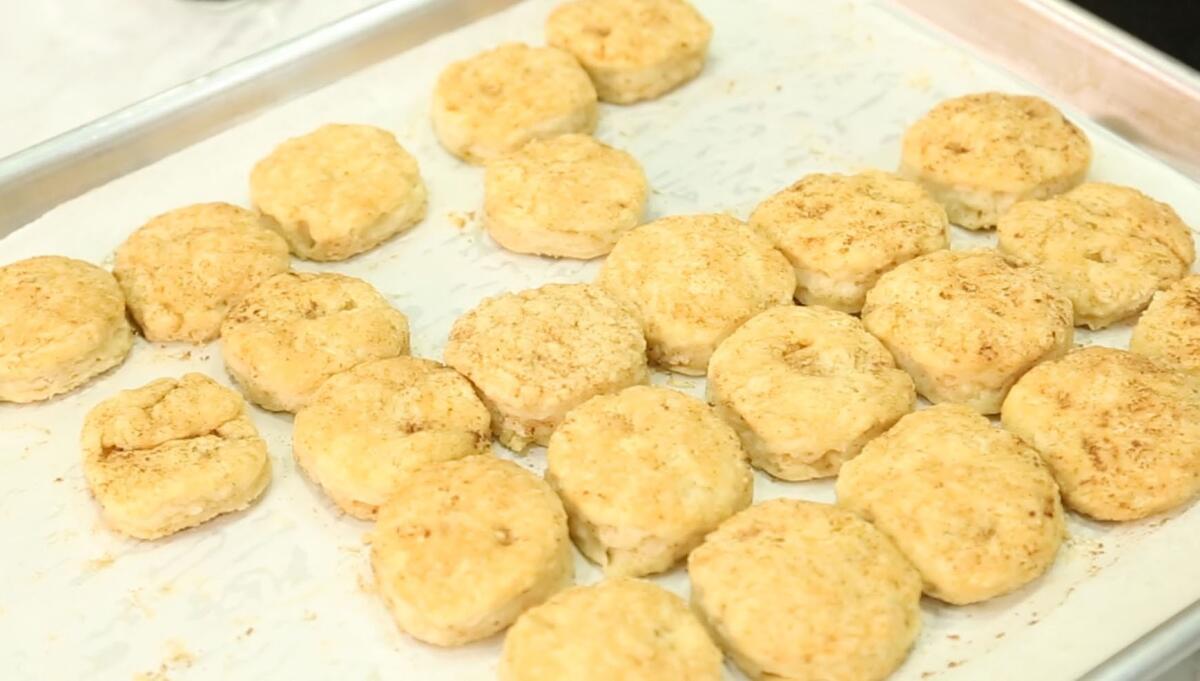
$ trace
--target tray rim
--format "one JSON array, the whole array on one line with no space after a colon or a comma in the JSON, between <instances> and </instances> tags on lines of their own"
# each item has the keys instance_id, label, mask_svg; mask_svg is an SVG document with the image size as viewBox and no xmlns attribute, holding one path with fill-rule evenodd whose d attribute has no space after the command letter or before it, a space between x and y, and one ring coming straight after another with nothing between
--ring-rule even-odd
<instances>
[{"instance_id":1,"label":"tray rim","mask_svg":"<svg viewBox=\"0 0 1200 681\"><path fill-rule=\"evenodd\" d=\"M0 239L64 202L217 133L268 108L317 89L345 75L514 4L521 0L382 0L376 4L142 100L0 159ZM1200 649L1200 600L1182 605L1180 610L1085 674L1086 681L1116 681L1131 678L1151 678ZM1041 6L1043 16L1072 25L1070 29L1111 47L1138 67L1194 92L1200 101L1200 74L1108 23L1061 0L1009 0L1017 4ZM1027 77L967 40L929 22L910 6L937 4L938 0L876 0L924 23L988 63L1028 81ZM393 44L387 52L362 48L372 35L409 24L408 40ZM278 80L324 58L336 62L284 87L254 88L264 81ZM178 130L169 145L142 138L147 130ZM71 173L85 176L73 182L60 182ZM1118 131L1113 134L1147 152Z\"/></svg>"}]
</instances>

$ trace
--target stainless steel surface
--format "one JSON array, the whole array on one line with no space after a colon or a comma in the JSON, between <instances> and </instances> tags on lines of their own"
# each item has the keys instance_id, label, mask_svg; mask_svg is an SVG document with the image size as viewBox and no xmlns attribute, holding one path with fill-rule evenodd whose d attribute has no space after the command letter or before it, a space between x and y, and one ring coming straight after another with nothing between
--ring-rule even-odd
<instances>
[{"instance_id":1,"label":"stainless steel surface","mask_svg":"<svg viewBox=\"0 0 1200 681\"><path fill-rule=\"evenodd\" d=\"M1079 8L1061 0L891 0L928 25L1081 109L1092 118L1134 143L1145 148L1194 179L1200 180L1200 135L1195 134L1200 117L1200 74Z\"/></svg>"},{"instance_id":2,"label":"stainless steel surface","mask_svg":"<svg viewBox=\"0 0 1200 681\"><path fill-rule=\"evenodd\" d=\"M269 107L313 90L449 30L513 4L514 0L390 0L166 91L11 156L0 160L0 236L6 235L60 203L227 128Z\"/></svg>"},{"instance_id":3,"label":"stainless steel surface","mask_svg":"<svg viewBox=\"0 0 1200 681\"><path fill-rule=\"evenodd\" d=\"M0 161L0 237L64 201L227 128L268 107L313 90L450 29L513 4L514 0L390 0L299 38L189 82ZM892 0L920 20L1071 103L1131 141L1145 147L1193 178L1200 178L1200 136L1195 133L1200 118L1200 76L1106 24L1058 0L975 0L967 4L950 0ZM1179 604L1185 609L1087 675L1089 681L1149 678L1200 647L1200 604ZM986 29L980 30L980 15L987 15Z\"/></svg>"}]
</instances>

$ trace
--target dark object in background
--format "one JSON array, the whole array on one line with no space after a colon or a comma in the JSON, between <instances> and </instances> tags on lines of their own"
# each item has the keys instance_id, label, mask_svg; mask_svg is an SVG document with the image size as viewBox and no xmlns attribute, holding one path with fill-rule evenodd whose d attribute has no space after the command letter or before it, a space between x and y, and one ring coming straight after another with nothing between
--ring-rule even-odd
<instances>
[{"instance_id":1,"label":"dark object in background","mask_svg":"<svg viewBox=\"0 0 1200 681\"><path fill-rule=\"evenodd\" d=\"M1072 0L1076 4L1196 69L1200 71L1200 0Z\"/></svg>"}]
</instances>

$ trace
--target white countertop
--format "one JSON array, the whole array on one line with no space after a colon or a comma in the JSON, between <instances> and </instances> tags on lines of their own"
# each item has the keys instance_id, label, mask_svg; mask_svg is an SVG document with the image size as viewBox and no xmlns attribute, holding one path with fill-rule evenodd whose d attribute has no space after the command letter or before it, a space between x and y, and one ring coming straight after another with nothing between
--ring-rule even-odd
<instances>
[{"instance_id":1,"label":"white countertop","mask_svg":"<svg viewBox=\"0 0 1200 681\"><path fill-rule=\"evenodd\" d=\"M5 156L182 82L373 4L377 0L125 0L44 0L40 2L7 2L0 30L3 57L0 61L0 80L5 86L5 97L0 98L0 157ZM1159 681L1200 681L1200 653L1163 676Z\"/></svg>"}]
</instances>

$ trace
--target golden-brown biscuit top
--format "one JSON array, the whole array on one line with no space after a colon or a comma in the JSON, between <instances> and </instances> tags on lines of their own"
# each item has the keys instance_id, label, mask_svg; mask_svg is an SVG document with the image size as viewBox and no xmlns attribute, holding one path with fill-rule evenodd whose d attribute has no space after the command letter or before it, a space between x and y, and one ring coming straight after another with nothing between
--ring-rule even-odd
<instances>
[{"instance_id":1,"label":"golden-brown biscuit top","mask_svg":"<svg viewBox=\"0 0 1200 681\"><path fill-rule=\"evenodd\" d=\"M712 25L689 3L682 0L575 0L557 6L547 21L547 40L550 44L572 52L586 67L627 68L645 67L669 61L678 55L704 49L712 37Z\"/></svg>"}]
</instances>

